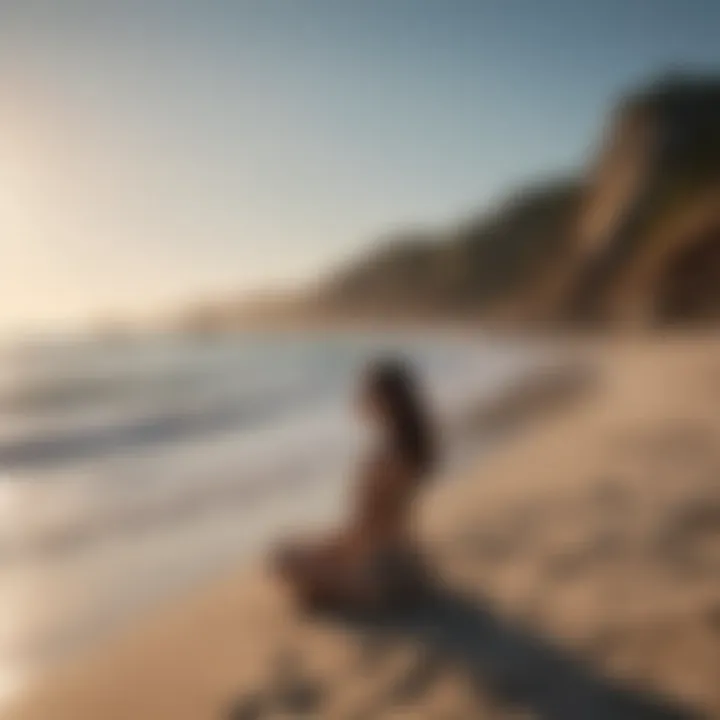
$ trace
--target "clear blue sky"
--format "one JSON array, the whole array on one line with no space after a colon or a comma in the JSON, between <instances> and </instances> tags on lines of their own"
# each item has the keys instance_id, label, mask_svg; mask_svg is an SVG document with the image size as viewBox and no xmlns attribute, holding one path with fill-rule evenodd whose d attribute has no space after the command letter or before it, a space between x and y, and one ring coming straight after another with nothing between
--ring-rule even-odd
<instances>
[{"instance_id":1,"label":"clear blue sky","mask_svg":"<svg viewBox=\"0 0 720 720\"><path fill-rule=\"evenodd\" d=\"M600 133L605 115L618 92L676 65L720 70L720 2L709 0L208 0L200 1L4 0L0 4L0 282L4 294L0 326L62 321L107 312L142 314L191 298L303 280L404 224L445 223L489 204L519 183L580 167Z\"/></svg>"}]
</instances>

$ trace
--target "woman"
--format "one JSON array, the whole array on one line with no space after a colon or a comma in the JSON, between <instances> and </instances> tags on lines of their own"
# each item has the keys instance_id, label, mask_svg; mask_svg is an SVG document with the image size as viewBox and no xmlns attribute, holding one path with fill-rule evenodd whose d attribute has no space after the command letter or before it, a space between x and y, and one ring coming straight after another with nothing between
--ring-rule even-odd
<instances>
[{"instance_id":1,"label":"woman","mask_svg":"<svg viewBox=\"0 0 720 720\"><path fill-rule=\"evenodd\" d=\"M377 436L376 445L360 471L355 500L347 526L342 531L317 543L283 549L276 558L277 570L305 606L316 607L377 608L412 594L417 585L417 557L412 525L412 506L421 485L432 469L435 459L435 444L427 417L411 374L402 362L390 360L376 363L368 368L360 387L359 412Z\"/></svg>"}]
</instances>

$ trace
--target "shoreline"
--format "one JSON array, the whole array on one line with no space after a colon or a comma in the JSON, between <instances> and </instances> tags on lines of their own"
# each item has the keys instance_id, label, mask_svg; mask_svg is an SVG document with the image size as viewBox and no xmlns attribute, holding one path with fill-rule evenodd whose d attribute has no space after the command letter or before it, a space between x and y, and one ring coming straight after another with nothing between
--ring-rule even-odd
<instances>
[{"instance_id":1,"label":"shoreline","mask_svg":"<svg viewBox=\"0 0 720 720\"><path fill-rule=\"evenodd\" d=\"M655 702L720 712L720 698L712 683L712 657L720 648L714 617L720 610L720 584L704 569L719 534L697 535L683 518L704 506L720 508L720 495L711 475L720 465L720 421L714 408L720 396L720 340L693 337L594 342L599 380L569 403L540 410L534 422L523 423L523 403L509 416L512 432L474 466L460 470L457 481L438 483L423 504L422 527L427 550L444 578L444 588L459 589L489 604L502 620L526 628L581 656L597 670L640 693L653 695ZM145 616L134 626L38 684L0 715L9 720L203 719L216 718L233 702L248 703L271 687L279 655L293 655L294 671L321 688L323 717L346 717L344 707L363 706L358 697L383 696L375 685L390 682L392 673L382 670L375 684L354 668L371 632L307 620L296 615L256 561ZM483 701L487 718L505 717L491 688L472 689L457 658L408 706L462 708ZM417 651L402 638L392 642L390 664L407 664ZM677 553L694 559L695 573L679 580ZM376 717L384 717L395 705L386 698ZM538 394L529 393L531 410L538 402ZM666 466L655 467L665 452Z\"/></svg>"},{"instance_id":2,"label":"shoreline","mask_svg":"<svg viewBox=\"0 0 720 720\"><path fill-rule=\"evenodd\" d=\"M0 677L3 681L0 707L4 707L5 699L12 700L15 693L11 692L13 686L17 687L21 684L13 680L11 673L22 668L22 676L28 681L22 684L22 693L28 688L30 693L39 682L41 686L49 671L52 676L59 657L64 665L66 653L72 665L87 655L86 651L110 641L137 622L143 622L146 616L163 611L204 585L213 583L213 578L220 577L231 568L237 568L263 554L261 543L253 541L252 527L260 528L259 537L270 538L270 532L262 530L263 517L268 527L289 522L299 527L315 525L329 521L327 498L337 494L336 490L330 489L323 491L324 475L313 475L302 483L307 490L302 496L303 506L308 506L307 511L295 512L290 506L297 503L293 495L272 502L272 494L268 495L268 502L258 506L261 516L253 517L248 523L242 519L246 513L242 511L239 523L231 507L217 513L203 514L198 522L188 518L194 525L188 527L181 519L177 527L169 527L143 554L159 554L160 550L175 545L188 556L184 561L190 569L184 572L172 558L168 558L167 579L162 580L163 589L158 592L153 590L143 591L142 588L148 579L152 585L154 580L145 577L145 570L153 563L136 561L135 581L138 591L128 587L129 595L119 582L113 581L111 590L117 597L109 592L92 592L91 596L98 609L90 608L91 618L98 614L109 617L107 623L101 620L98 628L95 621L89 620L90 629L86 632L74 622L68 632L61 630L59 641L43 630L36 634L33 629L34 625L45 625L47 612L42 608L42 592L37 602L39 610L32 609L37 601L31 601L27 621L21 617L18 632L8 629L6 657ZM50 556L48 570L38 569L38 580L23 580L25 574L13 566L3 579L7 591L3 602L8 619L15 613L20 614L25 603L29 602L29 593L36 594L30 589L39 583L51 591L53 583L44 581L41 574L52 572L55 551L49 546ZM113 533L100 537L102 554L106 561L101 568L92 549L79 548L80 561L69 560L69 567L91 564L103 578L106 574L106 565L116 565L115 575L128 578L128 573L117 567L118 562L127 563L142 550L141 542L128 541L133 547L122 554L115 552L108 556L105 545L109 543L122 542L122 537L116 538ZM507 381L514 385L515 379L533 373L532 364L523 361L504 377L499 377L482 390L470 382L471 393L468 397L477 397L477 403L481 403L484 391L492 398L502 393ZM229 537L228 525L243 525L239 532L233 534L229 548L220 548L218 561L201 548L194 560L192 540L206 548L212 546L212 537ZM481 369L486 352L476 338L461 335L459 339L468 344L468 352L477 351ZM48 611L53 618L62 616L56 608L65 602L65 589L60 585L60 596L52 610ZM432 332L425 335L424 340L432 337L434 343L444 344L448 336ZM191 570L204 560L213 563L213 568L195 573ZM133 520L130 516L131 525L142 536L144 526L142 518ZM81 574L71 569L67 583L76 583ZM74 538L83 537L82 532L72 532L68 535L71 553ZM59 563L65 564L65 553L60 534ZM18 661L10 662L12 646L19 648ZM486 453L487 447L473 450L473 455ZM25 646L29 647L30 659L24 658ZM73 601L69 602L69 612L74 614ZM237 489L240 494L245 493L245 485ZM45 564L44 557L39 557L38 563ZM66 643L70 643L69 652L64 650ZM468 459L464 456L458 458L461 463ZM490 354L496 353L489 344ZM237 547L238 537L243 548ZM65 572L57 582L69 574ZM91 578L91 587L97 582ZM464 357L466 351L460 347ZM351 338L357 335L347 333ZM127 605L129 610L121 610ZM451 346L459 343L449 342ZM200 579L193 579L197 575Z\"/></svg>"}]
</instances>

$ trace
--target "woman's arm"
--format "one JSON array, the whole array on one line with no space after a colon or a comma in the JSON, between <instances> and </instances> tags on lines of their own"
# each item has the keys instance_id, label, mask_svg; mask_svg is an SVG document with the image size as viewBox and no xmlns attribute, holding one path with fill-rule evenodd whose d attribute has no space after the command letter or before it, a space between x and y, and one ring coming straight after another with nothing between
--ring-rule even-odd
<instances>
[{"instance_id":1,"label":"woman's arm","mask_svg":"<svg viewBox=\"0 0 720 720\"><path fill-rule=\"evenodd\" d=\"M409 512L415 485L413 474L409 472L406 464L392 455L382 457L373 464L361 479L351 525L354 542L365 550L395 542L405 533L407 516Z\"/></svg>"}]
</instances>

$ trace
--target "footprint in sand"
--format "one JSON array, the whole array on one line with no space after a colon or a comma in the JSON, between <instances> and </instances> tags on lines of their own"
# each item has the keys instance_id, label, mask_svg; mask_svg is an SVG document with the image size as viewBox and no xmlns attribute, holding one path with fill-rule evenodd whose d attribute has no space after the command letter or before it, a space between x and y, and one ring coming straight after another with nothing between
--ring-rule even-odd
<instances>
[{"instance_id":1,"label":"footprint in sand","mask_svg":"<svg viewBox=\"0 0 720 720\"><path fill-rule=\"evenodd\" d=\"M293 650L280 652L273 663L273 673L267 687L238 699L233 705L227 715L227 720L257 720L268 717L274 717L278 712L294 717L317 717L320 710L326 693L322 683L309 677L304 673L299 655Z\"/></svg>"},{"instance_id":2,"label":"footprint in sand","mask_svg":"<svg viewBox=\"0 0 720 720\"><path fill-rule=\"evenodd\" d=\"M299 654L293 650L282 652L276 659L274 663L274 672L269 691L271 703L274 709L302 717L313 714L317 714L322 704L325 693L322 683L307 676L302 666L302 661Z\"/></svg>"},{"instance_id":3,"label":"footprint in sand","mask_svg":"<svg viewBox=\"0 0 720 720\"><path fill-rule=\"evenodd\" d=\"M259 692L255 694L250 694L234 702L232 706L226 715L227 720L260 720L265 714L265 704Z\"/></svg>"},{"instance_id":4,"label":"footprint in sand","mask_svg":"<svg viewBox=\"0 0 720 720\"><path fill-rule=\"evenodd\" d=\"M698 498L682 507L673 509L661 524L656 533L652 546L655 555L670 566L679 574L685 576L694 576L698 573L715 575L720 578L720 501L714 501L710 498Z\"/></svg>"},{"instance_id":5,"label":"footprint in sand","mask_svg":"<svg viewBox=\"0 0 720 720\"><path fill-rule=\"evenodd\" d=\"M444 660L436 653L427 651L419 654L410 667L392 685L389 689L386 696L387 701L392 704L406 704L418 701L428 692L433 682L437 680L445 668Z\"/></svg>"}]
</instances>

